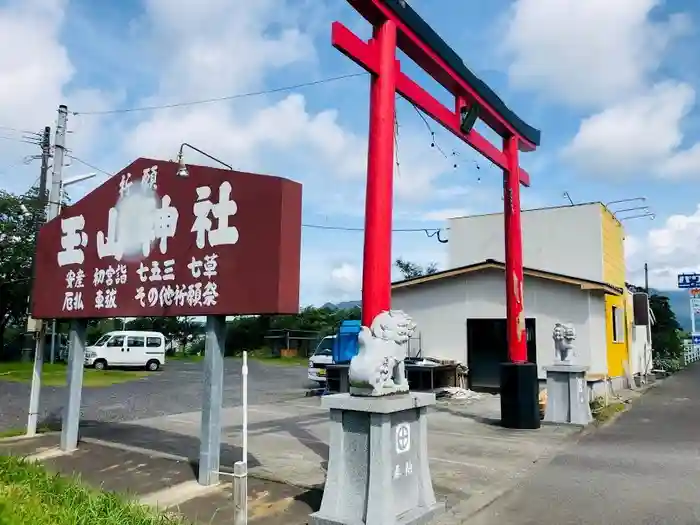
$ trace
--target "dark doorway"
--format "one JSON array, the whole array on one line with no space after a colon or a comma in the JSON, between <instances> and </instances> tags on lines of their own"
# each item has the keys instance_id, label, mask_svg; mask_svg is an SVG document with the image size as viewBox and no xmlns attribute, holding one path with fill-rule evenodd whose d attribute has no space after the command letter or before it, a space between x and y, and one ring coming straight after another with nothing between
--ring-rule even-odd
<instances>
[{"instance_id":1,"label":"dark doorway","mask_svg":"<svg viewBox=\"0 0 700 525\"><path fill-rule=\"evenodd\" d=\"M469 388L476 391L489 392L495 393L499 391L500 383L500 364L508 361L506 326L506 319L467 319L468 364L469 372L468 376ZM533 318L527 318L526 323L528 362L536 363L537 358L535 329L537 321Z\"/></svg>"}]
</instances>

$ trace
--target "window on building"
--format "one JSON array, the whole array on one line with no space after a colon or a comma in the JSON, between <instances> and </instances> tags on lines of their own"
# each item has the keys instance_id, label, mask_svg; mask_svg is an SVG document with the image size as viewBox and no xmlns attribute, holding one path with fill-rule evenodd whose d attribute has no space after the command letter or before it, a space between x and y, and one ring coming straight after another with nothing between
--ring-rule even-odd
<instances>
[{"instance_id":1,"label":"window on building","mask_svg":"<svg viewBox=\"0 0 700 525\"><path fill-rule=\"evenodd\" d=\"M618 343L624 342L624 324L623 309L614 305L612 308L612 322L613 342Z\"/></svg>"}]
</instances>

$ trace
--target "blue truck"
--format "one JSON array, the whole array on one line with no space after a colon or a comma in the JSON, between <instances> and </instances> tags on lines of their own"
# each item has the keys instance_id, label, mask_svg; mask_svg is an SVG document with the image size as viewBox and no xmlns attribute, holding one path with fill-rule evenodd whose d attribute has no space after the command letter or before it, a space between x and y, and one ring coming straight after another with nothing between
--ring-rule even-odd
<instances>
[{"instance_id":1,"label":"blue truck","mask_svg":"<svg viewBox=\"0 0 700 525\"><path fill-rule=\"evenodd\" d=\"M313 354L309 359L308 374L308 378L313 381L322 385L326 383L326 370L328 365L333 364L349 364L350 360L358 353L358 338L361 328L361 321L357 320L348 320L341 323L336 334L327 336L322 339Z\"/></svg>"}]
</instances>

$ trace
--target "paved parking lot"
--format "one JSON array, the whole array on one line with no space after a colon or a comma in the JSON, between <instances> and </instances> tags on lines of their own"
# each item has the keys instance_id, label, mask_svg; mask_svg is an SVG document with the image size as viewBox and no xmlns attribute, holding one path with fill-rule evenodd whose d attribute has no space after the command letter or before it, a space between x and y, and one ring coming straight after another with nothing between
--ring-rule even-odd
<instances>
[{"instance_id":1,"label":"paved parking lot","mask_svg":"<svg viewBox=\"0 0 700 525\"><path fill-rule=\"evenodd\" d=\"M202 399L202 363L170 360L160 372L133 382L102 388L84 388L82 400L82 421L117 422L169 415L200 410ZM274 403L279 401L302 397L309 384L306 375L306 368L302 366L287 366L251 360L249 364L249 401L251 405ZM30 384L6 382L0 381L0 432L23 427L26 423L30 391ZM225 385L222 404L226 407L240 405L241 360L225 359ZM66 393L66 388L44 387L41 396L41 421L60 421Z\"/></svg>"},{"instance_id":2,"label":"paved parking lot","mask_svg":"<svg viewBox=\"0 0 700 525\"><path fill-rule=\"evenodd\" d=\"M475 402L451 401L440 402L429 414L429 456L433 480L438 497L454 512L447 515L441 524L450 525L461 523L462 516L528 474L533 464L550 457L564 446L581 429L570 427L545 426L536 431L508 430L497 424L500 412L499 398L490 396ZM328 458L329 424L328 410L321 407L320 398L302 398L249 407L249 467L252 475L275 480L299 487L314 488L323 486ZM81 433L82 439L125 445L139 451L147 450L193 462L198 458L201 412L193 412L147 418L121 423L97 423L84 427ZM223 409L222 423L221 470L230 472L234 463L241 459L241 430L242 412L238 405Z\"/></svg>"}]
</instances>

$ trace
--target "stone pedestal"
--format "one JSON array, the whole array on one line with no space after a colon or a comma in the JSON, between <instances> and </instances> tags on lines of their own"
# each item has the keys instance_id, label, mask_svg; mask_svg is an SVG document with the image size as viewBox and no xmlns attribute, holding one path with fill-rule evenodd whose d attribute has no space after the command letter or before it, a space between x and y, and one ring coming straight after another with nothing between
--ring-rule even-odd
<instances>
[{"instance_id":1,"label":"stone pedestal","mask_svg":"<svg viewBox=\"0 0 700 525\"><path fill-rule=\"evenodd\" d=\"M328 469L321 509L310 516L309 525L417 525L429 523L435 515L444 510L444 504L436 502L429 469L427 439L427 408L436 403L434 394L418 393L408 393L381 397L361 397L342 394L327 396L322 399L322 406L330 409L331 429Z\"/></svg>"},{"instance_id":2,"label":"stone pedestal","mask_svg":"<svg viewBox=\"0 0 700 525\"><path fill-rule=\"evenodd\" d=\"M577 365L558 364L545 368L547 376L547 401L544 420L553 423L567 423L581 425L587 425L592 421L587 384L585 377L588 367Z\"/></svg>"}]
</instances>

